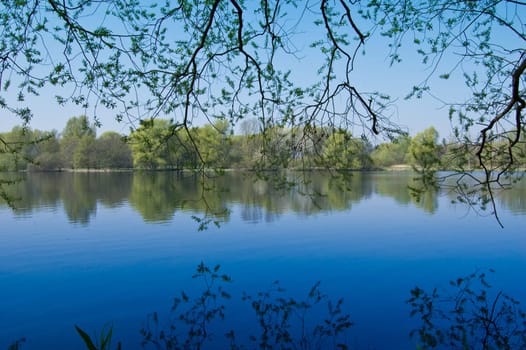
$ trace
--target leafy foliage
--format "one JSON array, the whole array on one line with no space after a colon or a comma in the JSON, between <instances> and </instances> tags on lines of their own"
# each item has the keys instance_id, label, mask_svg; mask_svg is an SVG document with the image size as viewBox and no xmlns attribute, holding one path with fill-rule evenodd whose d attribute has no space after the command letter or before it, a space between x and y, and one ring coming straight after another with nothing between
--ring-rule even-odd
<instances>
[{"instance_id":1,"label":"leafy foliage","mask_svg":"<svg viewBox=\"0 0 526 350\"><path fill-rule=\"evenodd\" d=\"M192 301L185 292L181 292L181 296L174 299L172 311L176 316L174 323L169 326L169 329L158 331L158 317L157 313L153 313L150 317L146 328L141 331L144 338L143 346L147 344L153 344L156 348L173 349L185 348L192 349L199 349L214 336L210 329L213 322L217 320L223 320L225 317L225 308L221 301L223 299L229 299L230 295L224 289L220 282L227 283L231 281L229 276L219 274L219 264L212 269L202 263L197 266L197 271L193 278L198 278L202 280L204 284L204 289L201 295ZM180 307L184 311L179 312Z\"/></svg>"},{"instance_id":2,"label":"leafy foliage","mask_svg":"<svg viewBox=\"0 0 526 350\"><path fill-rule=\"evenodd\" d=\"M115 132L110 131L102 134L95 142L95 150L97 162L96 167L99 168L132 168L132 156L130 148L121 135Z\"/></svg>"},{"instance_id":3,"label":"leafy foliage","mask_svg":"<svg viewBox=\"0 0 526 350\"><path fill-rule=\"evenodd\" d=\"M60 144L61 150L61 159L62 157L64 167L68 168L83 167L89 168L94 161L94 155L89 155L90 145L94 142L96 135L96 131L94 126L90 125L88 118L84 115L79 117L73 117L69 119L61 135L61 140Z\"/></svg>"},{"instance_id":4,"label":"leafy foliage","mask_svg":"<svg viewBox=\"0 0 526 350\"><path fill-rule=\"evenodd\" d=\"M243 299L251 304L253 311L255 312L260 331L258 336L251 336L249 340L254 341L258 349L287 349L291 348L304 349L325 349L329 348L340 349L348 349L347 333L353 324L350 319L350 315L343 312L343 297L334 303L319 290L320 282L315 283L310 290L305 301L299 301L284 295L285 291L276 280L270 290L265 292L259 292L255 297L245 294ZM309 312L323 303L327 305L327 315L325 319L314 322L308 318Z\"/></svg>"},{"instance_id":5,"label":"leafy foliage","mask_svg":"<svg viewBox=\"0 0 526 350\"><path fill-rule=\"evenodd\" d=\"M344 130L337 130L329 136L325 142L324 153L326 164L341 169L366 169L371 168L372 163L369 155L372 147L365 140L361 139L353 138L352 135Z\"/></svg>"},{"instance_id":6,"label":"leafy foliage","mask_svg":"<svg viewBox=\"0 0 526 350\"><path fill-rule=\"evenodd\" d=\"M429 293L416 286L411 292L411 297L408 301L412 309L411 316L420 318L421 325L410 333L418 339L419 348L426 349L442 348L467 350L468 349L481 349L485 350L494 349L526 349L526 313L520 310L518 301L500 291L492 294L491 286L487 281L487 272L476 272L468 276L451 281L450 285L453 290L451 294L444 296L436 289Z\"/></svg>"},{"instance_id":7,"label":"leafy foliage","mask_svg":"<svg viewBox=\"0 0 526 350\"><path fill-rule=\"evenodd\" d=\"M392 164L381 160L375 164L371 158L373 152L377 155L383 150L388 150L390 159L405 160L410 136L405 136L390 143L380 144L375 151L366 138L356 138L343 129L333 130L318 130L319 136L314 140L304 140L306 146L302 149L296 148L297 140L305 137L299 130L276 127L263 133L258 132L248 135L233 135L229 124L225 121L219 121L212 125L191 128L188 133L176 129L173 121L164 119L153 119L141 122L141 127L131 131L130 136L123 136L113 132L107 132L96 138L94 127L90 126L86 117L72 117L68 122L62 133L15 127L11 132L2 134L5 144L0 150L0 170L57 170L65 168L80 169L108 169L113 168L160 169L183 170L237 168L261 170L292 168L299 169L324 167L348 170L368 169L377 166L383 166ZM265 147L270 153L260 153L262 143L266 143Z\"/></svg>"},{"instance_id":8,"label":"leafy foliage","mask_svg":"<svg viewBox=\"0 0 526 350\"><path fill-rule=\"evenodd\" d=\"M168 168L175 167L175 162L172 162L176 152L175 147L172 136L174 131L173 124L166 120L161 120L153 119L146 121L142 121L141 126L130 135L129 140L133 157L134 167L151 169L160 168Z\"/></svg>"},{"instance_id":9,"label":"leafy foliage","mask_svg":"<svg viewBox=\"0 0 526 350\"><path fill-rule=\"evenodd\" d=\"M411 141L409 148L411 158L411 162L415 165L418 171L428 173L438 169L440 165L440 154L438 142L438 133L432 126L422 132L417 134Z\"/></svg>"},{"instance_id":10,"label":"leafy foliage","mask_svg":"<svg viewBox=\"0 0 526 350\"><path fill-rule=\"evenodd\" d=\"M381 167L404 164L408 164L409 160L409 148L411 141L411 137L407 135L401 135L400 137L396 138L391 142L381 144L376 147L371 154L372 161L376 166Z\"/></svg>"},{"instance_id":11,"label":"leafy foliage","mask_svg":"<svg viewBox=\"0 0 526 350\"><path fill-rule=\"evenodd\" d=\"M103 328L98 339L94 341L92 339L86 332L76 325L75 324L75 329L84 342L88 350L111 350L111 342L113 334L113 328L111 325L106 331L106 328ZM121 350L121 342L117 342L116 350Z\"/></svg>"},{"instance_id":12,"label":"leafy foliage","mask_svg":"<svg viewBox=\"0 0 526 350\"><path fill-rule=\"evenodd\" d=\"M300 301L284 296L285 291L278 282L274 282L273 287L268 291L258 293L256 297L245 294L242 299L251 305L259 330L258 335L251 335L247 340L259 349L325 349L329 348L340 349L347 349L347 331L352 325L349 315L342 312L343 298L334 303L319 291L319 282L311 288L305 301ZM195 300L182 291L180 297L175 298L172 310L174 317L168 328L159 329L159 314L153 313L148 319L147 325L141 332L144 338L143 347L151 346L157 349L202 349L207 345L218 344L218 335L214 333L219 323L227 319L226 309L222 301L230 300L231 296L222 285L233 281L228 275L221 274L219 264L212 269L202 263L197 268L197 272L193 277L202 281L205 289ZM310 325L308 313L323 304L327 305L327 318L320 322ZM231 349L247 349L243 343L240 344L233 329L224 334L224 339Z\"/></svg>"},{"instance_id":13,"label":"leafy foliage","mask_svg":"<svg viewBox=\"0 0 526 350\"><path fill-rule=\"evenodd\" d=\"M459 145L453 149L455 156L475 155L476 162L474 166L484 169L482 177L471 177L473 189L478 190L478 196L472 196L472 200L483 206L487 205L486 199L490 197L489 203L495 212L495 204L492 197L495 189L513 186L509 173L521 168L521 162L516 151L523 146L525 96L526 56L525 50L526 34L522 19L526 6L523 1L465 1L429 0L400 2L372 0L361 11L363 17L376 23L376 29L384 36L391 40L391 63L395 64L406 58L402 54L401 46L413 46L425 65L429 68L429 75L419 83L415 83L409 97L419 98L426 94L438 99L448 109L455 139L452 143ZM451 81L449 85L458 87L463 81L467 94L465 99L439 97L432 90L437 78ZM457 172L469 176L469 170L459 166Z\"/></svg>"}]
</instances>

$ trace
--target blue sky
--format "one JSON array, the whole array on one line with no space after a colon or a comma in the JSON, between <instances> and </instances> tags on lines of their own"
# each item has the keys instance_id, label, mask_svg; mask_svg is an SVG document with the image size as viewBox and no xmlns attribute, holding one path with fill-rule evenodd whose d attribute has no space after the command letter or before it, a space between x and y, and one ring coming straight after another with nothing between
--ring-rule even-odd
<instances>
[{"instance_id":1,"label":"blue sky","mask_svg":"<svg viewBox=\"0 0 526 350\"><path fill-rule=\"evenodd\" d=\"M406 129L413 135L432 125L439 131L441 138L448 138L451 132L451 128L448 116L448 109L439 101L428 96L418 99L405 100L405 96L411 91L413 85L417 85L425 79L430 73L430 67L422 64L414 46L409 44L402 46L400 50L402 62L390 67L388 41L376 34L364 46L365 53L357 56L355 69L352 73L352 83L359 91L370 92L376 91L388 94L396 100L395 106L391 111L391 120ZM68 118L85 114L91 117L94 113L92 109L85 110L78 106L71 104L60 106L54 102L54 95L58 92L48 87L40 91L40 97L29 97L26 101L32 108L34 115L30 125L33 129L49 130L54 129L60 131L65 125ZM315 79L315 72L320 63L318 56L309 54L308 39L317 37L320 27L307 27L298 29L301 33L297 38L295 45L300 55L299 59L289 58L289 62L283 62L285 66L290 65L294 75L303 79L310 80ZM447 81L436 79L431 79L432 92L444 100L449 101L463 101L470 95L461 79L453 77ZM132 124L126 121L118 123L114 118L115 112L99 109L96 114L102 124L97 134L110 130L122 133L128 133ZM21 123L17 118L1 111L0 131L6 131ZM455 61L443 61L442 67L446 72ZM310 19L308 14L304 20ZM62 95L68 91L61 91Z\"/></svg>"},{"instance_id":2,"label":"blue sky","mask_svg":"<svg viewBox=\"0 0 526 350\"><path fill-rule=\"evenodd\" d=\"M419 71L411 70L404 64L389 68L386 59L378 64L371 62L379 57L378 56L368 61L367 65L357 76L356 87L365 91L378 91L387 93L397 100L396 105L396 112L392 117L394 122L409 130L412 135L432 125L439 130L441 137L447 137L450 132L450 124L448 118L448 111L437 101L427 96L420 99L405 100L404 97L411 91L411 82L419 82L425 74ZM42 90L40 96L28 98L29 103L33 110L34 116L30 124L33 129L61 131L70 117L84 114L91 116L93 111L84 109L72 104L61 106L56 103L54 97L54 91L48 90ZM112 111L101 110L98 116L103 125L97 130L98 134L110 130L128 134L131 125L128 121L117 122ZM20 125L20 120L14 116L3 113L0 131L9 131L14 125ZM370 56L366 54L364 61Z\"/></svg>"},{"instance_id":3,"label":"blue sky","mask_svg":"<svg viewBox=\"0 0 526 350\"><path fill-rule=\"evenodd\" d=\"M405 96L411 91L412 86L422 81L427 75L426 67L416 62L413 58L415 53L408 49L404 54L407 58L403 62L390 67L386 52L380 47L373 46L374 42L370 41L366 46L366 54L357 58L357 68L353 75L353 82L358 90L368 92L377 91L388 94L396 100L396 112L393 116L393 121L408 129L411 134L418 132L432 125L439 130L441 137L446 137L450 132L450 124L448 118L448 110L438 101L428 96L418 99L405 100ZM93 111L84 109L71 103L64 106L58 105L55 101L56 90L49 88L40 91L40 96L28 97L26 101L32 108L34 116L30 124L33 129L49 130L54 129L60 131L65 125L67 120L71 117L85 114L89 116L93 116ZM114 112L100 109L97 115L103 124L98 130L98 134L110 130L127 134L131 125L128 121L116 122ZM3 115L0 127L0 132L8 131L14 126L20 124L20 119L1 111ZM449 95L462 96L467 96L467 91L463 91L463 83L458 81L454 84L449 81L445 83ZM315 68L313 63L308 62L308 59L302 59L309 64L304 64L306 74L310 74ZM443 82L437 82L442 89ZM303 74L300 70L297 74Z\"/></svg>"}]
</instances>

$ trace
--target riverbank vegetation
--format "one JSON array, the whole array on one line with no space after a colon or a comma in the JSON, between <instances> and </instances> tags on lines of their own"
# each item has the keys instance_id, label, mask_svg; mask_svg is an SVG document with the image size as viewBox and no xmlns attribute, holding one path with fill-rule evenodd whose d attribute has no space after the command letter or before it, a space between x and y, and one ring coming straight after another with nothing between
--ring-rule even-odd
<instances>
[{"instance_id":1,"label":"riverbank vegetation","mask_svg":"<svg viewBox=\"0 0 526 350\"><path fill-rule=\"evenodd\" d=\"M358 136L345 129L320 128L307 134L300 128L276 127L262 131L257 130L257 121L243 123L241 133L235 134L231 125L226 121L219 121L215 123L189 129L176 129L172 121L163 119L152 119L144 121L127 135L121 135L115 132L106 132L97 137L95 126L90 124L87 116L71 117L61 132L36 130L26 127L14 127L11 131L0 135L4 142L0 146L0 170L7 171L80 169L206 169L310 169L321 168L363 170L407 167L414 167L425 171L448 170L472 170L480 167L477 157L477 149L466 144L439 138L437 131L432 126L412 137L406 134L394 138L389 142L374 145L364 136ZM496 169L507 161L500 156L506 152L497 150L505 145L494 144L491 148L494 153L489 164ZM514 148L516 163L526 165L526 147L523 142L521 147Z\"/></svg>"}]
</instances>

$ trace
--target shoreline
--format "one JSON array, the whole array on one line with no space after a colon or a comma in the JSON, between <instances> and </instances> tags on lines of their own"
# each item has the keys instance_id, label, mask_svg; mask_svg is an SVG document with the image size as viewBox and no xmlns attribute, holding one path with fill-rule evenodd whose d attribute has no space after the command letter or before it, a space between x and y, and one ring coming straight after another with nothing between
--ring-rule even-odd
<instances>
[{"instance_id":1,"label":"shoreline","mask_svg":"<svg viewBox=\"0 0 526 350\"><path fill-rule=\"evenodd\" d=\"M68 173L122 173L145 172L168 172L197 173L204 172L209 173L242 172L260 172L265 173L286 171L297 172L313 172L317 171L342 172L415 172L414 166L407 164L398 164L382 168L360 169L342 169L323 167L301 168L288 168L276 169L268 168L264 169L244 168L220 168L216 169L212 168L190 169L186 168L181 169L173 168L158 169L132 168L106 168L102 169L88 168L72 169L74 168L50 169L36 169L13 171L0 171L0 174L17 173L59 173L63 172ZM458 172L457 170L445 169L438 169L434 172ZM518 168L512 172L526 172L526 168ZM470 169L463 172L476 172L484 169Z\"/></svg>"}]
</instances>

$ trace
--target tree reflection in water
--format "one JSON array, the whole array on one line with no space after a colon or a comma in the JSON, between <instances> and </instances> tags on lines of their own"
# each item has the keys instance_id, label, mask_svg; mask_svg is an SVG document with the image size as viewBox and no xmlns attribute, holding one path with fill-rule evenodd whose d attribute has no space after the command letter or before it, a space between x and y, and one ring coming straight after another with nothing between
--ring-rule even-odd
<instances>
[{"instance_id":1,"label":"tree reflection in water","mask_svg":"<svg viewBox=\"0 0 526 350\"><path fill-rule=\"evenodd\" d=\"M415 196L411 188L420 186L413 173L399 172L354 172L337 174L319 171L307 172L270 172L263 175L249 172L226 172L222 174L198 174L179 172L49 173L30 173L22 175L23 180L5 186L7 196L13 199L13 210L16 215L25 215L36 209L44 207L57 209L61 204L71 223L88 224L99 205L109 208L121 206L127 202L147 222L165 222L171 220L176 212L181 211L200 218L201 222L223 222L229 220L231 205L241 205L241 216L243 220L254 222L275 220L285 213L290 212L307 215L332 211L342 211L351 209L353 205L376 195L392 198L401 205L413 205L431 214L437 212L439 195L452 195L438 189L429 188ZM516 213L526 213L526 181L522 181L515 186L513 191L497 191L497 201L505 208ZM1 200L0 207L9 205L5 200ZM8 180L9 175L3 173L3 179Z\"/></svg>"}]
</instances>

